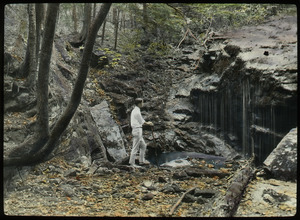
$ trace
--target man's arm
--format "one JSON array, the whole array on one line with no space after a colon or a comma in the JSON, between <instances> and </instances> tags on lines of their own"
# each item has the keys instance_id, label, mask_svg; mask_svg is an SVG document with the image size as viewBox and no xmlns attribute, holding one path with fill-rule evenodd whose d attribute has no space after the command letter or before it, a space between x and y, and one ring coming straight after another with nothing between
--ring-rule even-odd
<instances>
[{"instance_id":1,"label":"man's arm","mask_svg":"<svg viewBox=\"0 0 300 220\"><path fill-rule=\"evenodd\" d=\"M154 124L150 121L146 122L143 123L150 126L154 126Z\"/></svg>"}]
</instances>

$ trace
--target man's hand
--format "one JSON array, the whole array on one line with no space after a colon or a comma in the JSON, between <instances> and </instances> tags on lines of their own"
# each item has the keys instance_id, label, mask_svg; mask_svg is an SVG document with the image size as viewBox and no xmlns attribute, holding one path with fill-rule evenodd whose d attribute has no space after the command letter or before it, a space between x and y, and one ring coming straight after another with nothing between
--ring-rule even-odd
<instances>
[{"instance_id":1,"label":"man's hand","mask_svg":"<svg viewBox=\"0 0 300 220\"><path fill-rule=\"evenodd\" d=\"M145 123L145 124L150 126L154 126L154 124L150 121L146 122Z\"/></svg>"}]
</instances>

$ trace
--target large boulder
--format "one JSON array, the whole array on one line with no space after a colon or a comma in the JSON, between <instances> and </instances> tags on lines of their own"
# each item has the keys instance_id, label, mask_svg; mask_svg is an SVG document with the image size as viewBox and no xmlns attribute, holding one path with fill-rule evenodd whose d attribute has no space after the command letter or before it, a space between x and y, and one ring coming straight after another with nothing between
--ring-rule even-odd
<instances>
[{"instance_id":1,"label":"large boulder","mask_svg":"<svg viewBox=\"0 0 300 220\"><path fill-rule=\"evenodd\" d=\"M114 161L120 161L126 157L127 155L125 148L124 142L122 137L121 130L119 126L113 118L113 117L110 112L110 109L108 104L105 100L100 103L100 104L93 106L90 110L93 118L95 122L104 145L107 151L109 158L110 159Z\"/></svg>"},{"instance_id":2,"label":"large boulder","mask_svg":"<svg viewBox=\"0 0 300 220\"><path fill-rule=\"evenodd\" d=\"M297 128L294 128L283 138L277 146L267 158L264 162L264 163L275 178L283 180L296 180L297 176Z\"/></svg>"}]
</instances>

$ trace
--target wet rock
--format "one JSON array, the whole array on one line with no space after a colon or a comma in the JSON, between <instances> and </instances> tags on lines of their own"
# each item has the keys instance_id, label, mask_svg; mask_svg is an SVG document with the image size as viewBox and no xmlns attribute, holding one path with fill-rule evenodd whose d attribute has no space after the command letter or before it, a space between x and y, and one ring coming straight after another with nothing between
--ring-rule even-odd
<instances>
[{"instance_id":1,"label":"wet rock","mask_svg":"<svg viewBox=\"0 0 300 220\"><path fill-rule=\"evenodd\" d=\"M197 199L192 195L188 193L189 194L186 194L182 200L183 202L190 203L194 203Z\"/></svg>"},{"instance_id":2,"label":"wet rock","mask_svg":"<svg viewBox=\"0 0 300 220\"><path fill-rule=\"evenodd\" d=\"M163 183L167 183L168 182L166 178L166 177L159 176L158 178L158 182Z\"/></svg>"},{"instance_id":3,"label":"wet rock","mask_svg":"<svg viewBox=\"0 0 300 220\"><path fill-rule=\"evenodd\" d=\"M136 195L132 193L125 193L123 196L123 197L128 199L131 198L136 198Z\"/></svg>"},{"instance_id":4,"label":"wet rock","mask_svg":"<svg viewBox=\"0 0 300 220\"><path fill-rule=\"evenodd\" d=\"M25 92L27 93L19 93L16 97L16 98L11 99L10 100L8 96L5 97L4 112L23 112L29 110L35 106L36 104L36 99L32 94Z\"/></svg>"},{"instance_id":5,"label":"wet rock","mask_svg":"<svg viewBox=\"0 0 300 220\"><path fill-rule=\"evenodd\" d=\"M275 178L285 180L291 180L295 181L297 177L297 128L294 128L283 138L277 146L267 158L264 162L264 165L266 165L268 169Z\"/></svg>"},{"instance_id":6,"label":"wet rock","mask_svg":"<svg viewBox=\"0 0 300 220\"><path fill-rule=\"evenodd\" d=\"M56 179L51 179L50 178L49 183L57 185L61 183L62 181L62 179L58 178L54 178Z\"/></svg>"},{"instance_id":7,"label":"wet rock","mask_svg":"<svg viewBox=\"0 0 300 220\"><path fill-rule=\"evenodd\" d=\"M65 170L64 176L67 177L72 177L76 176L77 172L75 169L72 168L70 169L66 171Z\"/></svg>"},{"instance_id":8,"label":"wet rock","mask_svg":"<svg viewBox=\"0 0 300 220\"><path fill-rule=\"evenodd\" d=\"M216 193L214 190L208 189L201 190L197 188L196 188L193 195L197 197L202 196L200 197L207 198L212 198Z\"/></svg>"},{"instance_id":9,"label":"wet rock","mask_svg":"<svg viewBox=\"0 0 300 220\"><path fill-rule=\"evenodd\" d=\"M240 47L235 45L227 44L224 48L225 52L231 56L231 57L235 57L241 52L241 48Z\"/></svg>"},{"instance_id":10,"label":"wet rock","mask_svg":"<svg viewBox=\"0 0 300 220\"><path fill-rule=\"evenodd\" d=\"M180 188L177 184L173 183L174 184L168 184L163 187L160 191L166 193L175 193L182 192L182 188L181 190Z\"/></svg>"},{"instance_id":11,"label":"wet rock","mask_svg":"<svg viewBox=\"0 0 300 220\"><path fill-rule=\"evenodd\" d=\"M290 199L289 198L287 195L280 193L279 193L272 189L265 189L263 192L263 199L268 202L272 204L278 203L285 202Z\"/></svg>"},{"instance_id":12,"label":"wet rock","mask_svg":"<svg viewBox=\"0 0 300 220\"><path fill-rule=\"evenodd\" d=\"M107 57L103 51L99 50L94 50L92 53L90 61L90 66L93 68L102 69L104 66L109 64L109 61Z\"/></svg>"},{"instance_id":13,"label":"wet rock","mask_svg":"<svg viewBox=\"0 0 300 220\"><path fill-rule=\"evenodd\" d=\"M66 184L62 185L61 184L60 188L63 192L65 196L71 197L75 195L75 190L69 185L64 185Z\"/></svg>"},{"instance_id":14,"label":"wet rock","mask_svg":"<svg viewBox=\"0 0 300 220\"><path fill-rule=\"evenodd\" d=\"M92 164L89 169L87 173L88 174L89 174L93 175L98 168L98 165L94 164Z\"/></svg>"},{"instance_id":15,"label":"wet rock","mask_svg":"<svg viewBox=\"0 0 300 220\"><path fill-rule=\"evenodd\" d=\"M154 196L153 194L149 192L150 193L145 194L142 198L142 200L151 200L155 197Z\"/></svg>"},{"instance_id":16,"label":"wet rock","mask_svg":"<svg viewBox=\"0 0 300 220\"><path fill-rule=\"evenodd\" d=\"M151 187L153 184L153 182L148 180L145 180L143 183L143 185L147 188Z\"/></svg>"},{"instance_id":17,"label":"wet rock","mask_svg":"<svg viewBox=\"0 0 300 220\"><path fill-rule=\"evenodd\" d=\"M173 174L173 178L176 179L180 180L184 180L189 178L185 171L178 171L180 172L176 172Z\"/></svg>"}]
</instances>

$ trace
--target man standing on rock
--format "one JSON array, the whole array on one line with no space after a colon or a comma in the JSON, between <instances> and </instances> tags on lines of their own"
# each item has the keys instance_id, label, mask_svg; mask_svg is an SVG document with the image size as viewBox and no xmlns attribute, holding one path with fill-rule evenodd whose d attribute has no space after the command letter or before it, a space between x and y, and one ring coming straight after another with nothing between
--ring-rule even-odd
<instances>
[{"instance_id":1,"label":"man standing on rock","mask_svg":"<svg viewBox=\"0 0 300 220\"><path fill-rule=\"evenodd\" d=\"M153 123L149 121L150 122L145 122L141 114L140 109L143 105L143 99L139 98L135 98L135 106L131 113L130 120L132 130L133 140L133 146L131 152L129 163L132 166L137 167L137 165L135 165L135 158L138 151L140 149L139 164L143 165L144 164L149 164L149 161L145 160L146 144L143 138L142 133L142 128L143 124L150 125L148 126L153 126Z\"/></svg>"}]
</instances>

